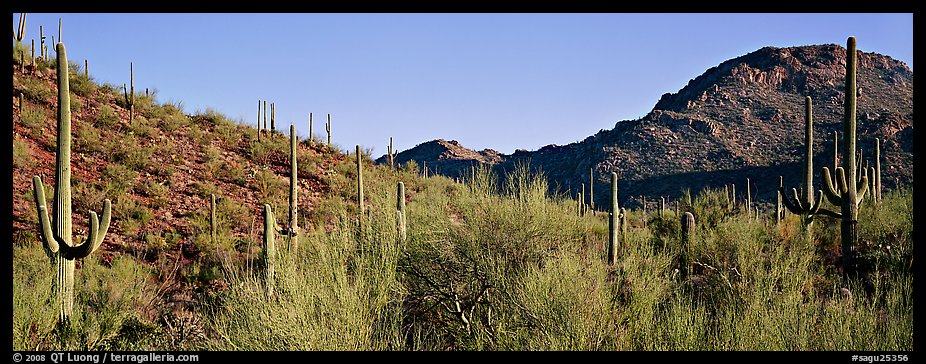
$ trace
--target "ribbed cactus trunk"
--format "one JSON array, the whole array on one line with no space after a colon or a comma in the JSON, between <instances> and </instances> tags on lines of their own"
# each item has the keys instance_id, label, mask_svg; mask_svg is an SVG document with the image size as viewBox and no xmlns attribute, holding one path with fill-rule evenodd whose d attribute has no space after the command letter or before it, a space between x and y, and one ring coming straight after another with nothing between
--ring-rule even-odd
<instances>
[{"instance_id":1,"label":"ribbed cactus trunk","mask_svg":"<svg viewBox=\"0 0 926 364\"><path fill-rule=\"evenodd\" d=\"M690 244L692 239L695 227L695 220L694 215L690 212L684 212L680 218L681 236L681 245L682 243L680 254L680 270L682 270L682 275L685 276L690 272L689 265Z\"/></svg>"},{"instance_id":2,"label":"ribbed cactus trunk","mask_svg":"<svg viewBox=\"0 0 926 364\"><path fill-rule=\"evenodd\" d=\"M298 239L299 234L298 221L298 192L297 159L297 138L294 125L290 125L290 135L291 141L290 145L291 159L290 184L289 203L289 228L288 233L290 241L290 248L294 256L298 251L299 243Z\"/></svg>"},{"instance_id":3,"label":"ribbed cactus trunk","mask_svg":"<svg viewBox=\"0 0 926 364\"><path fill-rule=\"evenodd\" d=\"M398 238L400 242L405 242L407 237L406 218L405 193L404 183L400 181L397 184L397 203L396 208L397 232Z\"/></svg>"},{"instance_id":4,"label":"ribbed cactus trunk","mask_svg":"<svg viewBox=\"0 0 926 364\"><path fill-rule=\"evenodd\" d=\"M357 186L358 204L359 210L358 225L359 233L362 234L363 232L365 212L364 205L364 201L362 169L362 157L360 145L356 145L356 156L357 178Z\"/></svg>"},{"instance_id":5,"label":"ribbed cactus trunk","mask_svg":"<svg viewBox=\"0 0 926 364\"><path fill-rule=\"evenodd\" d=\"M608 264L613 266L616 261L616 257L619 246L619 237L618 233L621 228L619 216L620 210L618 203L617 176L616 172L612 172L611 177L611 193L610 197L611 206L611 210L609 222L609 234L608 257Z\"/></svg>"},{"instance_id":6,"label":"ribbed cactus trunk","mask_svg":"<svg viewBox=\"0 0 926 364\"><path fill-rule=\"evenodd\" d=\"M857 174L857 161L854 157L856 149L856 104L857 94L856 71L857 58L856 49L856 40L853 36L847 39L846 54L845 103L843 137L844 135L842 166L836 169L835 174L837 183L835 187L831 182L830 174L827 168L823 168L824 178L827 182L826 197L834 204L841 206L841 219L842 259L843 271L846 277L850 276L854 271L852 251L851 247L856 244L858 237L857 219L859 206L867 190L867 178L863 177L859 180Z\"/></svg>"},{"instance_id":7,"label":"ribbed cactus trunk","mask_svg":"<svg viewBox=\"0 0 926 364\"><path fill-rule=\"evenodd\" d=\"M265 292L268 298L274 296L274 277L276 261L276 250L274 238L276 231L276 223L270 204L264 204L264 246L265 278Z\"/></svg>"},{"instance_id":8,"label":"ribbed cactus trunk","mask_svg":"<svg viewBox=\"0 0 926 364\"><path fill-rule=\"evenodd\" d=\"M102 220L98 220L96 212L90 211L90 229L86 240L78 245L72 244L72 223L70 177L70 149L71 133L69 87L68 78L68 65L64 43L58 43L56 47L57 57L58 109L57 150L53 217L50 223L42 178L34 175L33 184L41 236L44 246L55 259L58 270L56 284L57 302L59 310L59 324L67 323L73 311L75 260L86 257L99 248L108 230L111 214L111 203L109 199L104 200Z\"/></svg>"}]
</instances>

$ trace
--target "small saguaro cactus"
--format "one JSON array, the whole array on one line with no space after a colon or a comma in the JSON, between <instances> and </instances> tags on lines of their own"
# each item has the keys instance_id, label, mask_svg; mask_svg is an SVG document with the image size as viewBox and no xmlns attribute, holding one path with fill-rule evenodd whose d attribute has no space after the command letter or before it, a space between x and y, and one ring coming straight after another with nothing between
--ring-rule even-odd
<instances>
[{"instance_id":1,"label":"small saguaro cactus","mask_svg":"<svg viewBox=\"0 0 926 364\"><path fill-rule=\"evenodd\" d=\"M213 244L218 250L217 239L217 230L216 207L216 199L214 194L210 194L210 236Z\"/></svg>"},{"instance_id":2,"label":"small saguaro cactus","mask_svg":"<svg viewBox=\"0 0 926 364\"><path fill-rule=\"evenodd\" d=\"M776 224L780 224L783 217L783 196L781 190L783 187L783 177L779 175L779 190L776 191L777 196L776 209Z\"/></svg>"},{"instance_id":3,"label":"small saguaro cactus","mask_svg":"<svg viewBox=\"0 0 926 364\"><path fill-rule=\"evenodd\" d=\"M882 192L881 179L880 144L880 139L876 137L875 150L875 172L873 175L875 189L871 192L876 196L875 199L877 203L881 203L882 199L881 190Z\"/></svg>"},{"instance_id":4,"label":"small saguaro cactus","mask_svg":"<svg viewBox=\"0 0 926 364\"><path fill-rule=\"evenodd\" d=\"M58 101L56 167L53 217L51 223L49 220L44 187L40 176L34 176L33 184L42 240L47 250L57 262L58 269L56 287L59 311L59 323L67 323L73 311L75 259L85 258L98 249L108 231L111 215L111 203L109 199L104 200L102 219L98 221L96 212L90 211L90 229L86 240L82 244L72 245L71 188L70 182L71 170L71 142L70 94L68 80L68 65L64 43L58 43L56 47L57 59Z\"/></svg>"},{"instance_id":5,"label":"small saguaro cactus","mask_svg":"<svg viewBox=\"0 0 926 364\"><path fill-rule=\"evenodd\" d=\"M394 169L395 167L394 158L395 160L395 154L393 150L393 139L391 136L389 139L389 144L387 149L387 153L389 158L390 169Z\"/></svg>"},{"instance_id":6,"label":"small saguaro cactus","mask_svg":"<svg viewBox=\"0 0 926 364\"><path fill-rule=\"evenodd\" d=\"M818 214L835 216L833 212L822 208L823 191L819 191L816 200L814 199L813 182L813 129L812 100L808 95L805 99L805 139L804 162L804 182L802 186L802 196L799 196L796 188L792 188L793 201L789 199L783 186L779 186L779 192L782 197L782 203L793 213L801 216L802 225L805 231L809 233L813 221L813 217Z\"/></svg>"},{"instance_id":7,"label":"small saguaro cactus","mask_svg":"<svg viewBox=\"0 0 926 364\"><path fill-rule=\"evenodd\" d=\"M291 140L290 147L291 160L290 179L289 210L289 226L287 231L290 241L290 248L294 255L298 250L298 237L299 233L298 222L298 187L297 164L297 138L295 130L295 126L291 124L290 129L290 136Z\"/></svg>"},{"instance_id":8,"label":"small saguaro cactus","mask_svg":"<svg viewBox=\"0 0 926 364\"><path fill-rule=\"evenodd\" d=\"M590 168L590 174L589 181L590 179L589 188L589 206L590 210L594 213L595 209L594 200L594 168Z\"/></svg>"},{"instance_id":9,"label":"small saguaro cactus","mask_svg":"<svg viewBox=\"0 0 926 364\"><path fill-rule=\"evenodd\" d=\"M735 183L731 183L731 197L730 202L731 200L730 210L733 211L736 209L737 205L736 196Z\"/></svg>"},{"instance_id":10,"label":"small saguaro cactus","mask_svg":"<svg viewBox=\"0 0 926 364\"><path fill-rule=\"evenodd\" d=\"M267 128L267 101L265 100L263 100L263 127L260 129L265 132L266 132Z\"/></svg>"},{"instance_id":11,"label":"small saguaro cactus","mask_svg":"<svg viewBox=\"0 0 926 364\"><path fill-rule=\"evenodd\" d=\"M688 266L689 260L690 245L693 235L695 227L695 220L694 215L690 212L684 212L680 218L681 242L680 265L684 275L688 274L690 270Z\"/></svg>"},{"instance_id":12,"label":"small saguaro cactus","mask_svg":"<svg viewBox=\"0 0 926 364\"><path fill-rule=\"evenodd\" d=\"M309 123L309 145L312 146L314 141L313 130L313 116L312 112L310 112Z\"/></svg>"},{"instance_id":13,"label":"small saguaro cactus","mask_svg":"<svg viewBox=\"0 0 926 364\"><path fill-rule=\"evenodd\" d=\"M662 217L664 216L665 212L665 207L666 201L664 196L660 196L661 201L660 203L660 207L659 216Z\"/></svg>"},{"instance_id":14,"label":"small saguaro cactus","mask_svg":"<svg viewBox=\"0 0 926 364\"><path fill-rule=\"evenodd\" d=\"M837 215L842 219L841 226L842 262L844 274L848 275L852 269L852 248L858 240L858 229L857 222L859 207L867 190L867 179L863 176L859 187L856 174L856 160L854 156L856 148L856 101L857 95L856 72L856 37L848 37L846 51L846 66L845 89L844 135L842 166L837 168L835 172L838 183L834 184L829 170L824 166L823 173L826 184L824 191L828 200L832 203L841 207L841 212Z\"/></svg>"},{"instance_id":15,"label":"small saguaro cactus","mask_svg":"<svg viewBox=\"0 0 926 364\"><path fill-rule=\"evenodd\" d=\"M271 103L271 117L270 121L271 125L271 133L275 132L275 104L273 103Z\"/></svg>"},{"instance_id":16,"label":"small saguaro cactus","mask_svg":"<svg viewBox=\"0 0 926 364\"><path fill-rule=\"evenodd\" d=\"M626 221L627 215L626 211L624 207L621 207L620 210L619 222L620 224L620 233L625 235L627 227L627 223Z\"/></svg>"},{"instance_id":17,"label":"small saguaro cactus","mask_svg":"<svg viewBox=\"0 0 926 364\"><path fill-rule=\"evenodd\" d=\"M124 84L124 90L125 102L128 107L130 112L130 124L132 124L134 120L134 106L135 102L134 81L134 73L133 64L134 63L130 62L130 89L126 87L126 84Z\"/></svg>"},{"instance_id":18,"label":"small saguaro cactus","mask_svg":"<svg viewBox=\"0 0 926 364\"><path fill-rule=\"evenodd\" d=\"M747 200L746 207L747 211L750 211L752 206L751 205L751 182L749 178L746 179Z\"/></svg>"},{"instance_id":19,"label":"small saguaro cactus","mask_svg":"<svg viewBox=\"0 0 926 364\"><path fill-rule=\"evenodd\" d=\"M585 200L585 184L583 183L581 184L580 205L580 216L584 216L587 212L587 208Z\"/></svg>"},{"instance_id":20,"label":"small saguaro cactus","mask_svg":"<svg viewBox=\"0 0 926 364\"><path fill-rule=\"evenodd\" d=\"M397 203L396 207L397 233L400 242L405 242L407 237L406 220L405 192L404 183L400 181L397 184Z\"/></svg>"},{"instance_id":21,"label":"small saguaro cactus","mask_svg":"<svg viewBox=\"0 0 926 364\"><path fill-rule=\"evenodd\" d=\"M261 132L262 128L261 119L261 100L258 100L258 105L257 126L257 136L259 142L261 139Z\"/></svg>"},{"instance_id":22,"label":"small saguaro cactus","mask_svg":"<svg viewBox=\"0 0 926 364\"><path fill-rule=\"evenodd\" d=\"M88 59L85 59L85 61L84 74L85 78L89 80L89 68Z\"/></svg>"},{"instance_id":23,"label":"small saguaro cactus","mask_svg":"<svg viewBox=\"0 0 926 364\"><path fill-rule=\"evenodd\" d=\"M642 216L641 214L642 224L643 228L646 228L647 224L647 220L646 201L645 196L641 195L642 205Z\"/></svg>"},{"instance_id":24,"label":"small saguaro cactus","mask_svg":"<svg viewBox=\"0 0 926 364\"><path fill-rule=\"evenodd\" d=\"M21 116L23 112L23 104L24 94L21 92L20 91L18 98L18 104L20 112Z\"/></svg>"},{"instance_id":25,"label":"small saguaro cactus","mask_svg":"<svg viewBox=\"0 0 926 364\"><path fill-rule=\"evenodd\" d=\"M358 226L362 234L363 228L364 212L364 205L362 169L362 155L360 146L356 144L356 155L357 177L357 183L358 203L359 211Z\"/></svg>"},{"instance_id":26,"label":"small saguaro cactus","mask_svg":"<svg viewBox=\"0 0 926 364\"><path fill-rule=\"evenodd\" d=\"M325 126L326 131L327 135L327 146L330 147L331 145L331 116L329 112L327 115L327 120Z\"/></svg>"},{"instance_id":27,"label":"small saguaro cactus","mask_svg":"<svg viewBox=\"0 0 926 364\"><path fill-rule=\"evenodd\" d=\"M617 251L619 247L618 232L620 231L621 227L619 216L621 210L618 204L617 175L614 171L611 175L611 193L610 197L611 207L611 212L609 215L609 234L608 257L608 264L613 266L616 260Z\"/></svg>"},{"instance_id":28,"label":"small saguaro cactus","mask_svg":"<svg viewBox=\"0 0 926 364\"><path fill-rule=\"evenodd\" d=\"M263 256L265 264L265 292L268 298L274 296L274 277L276 261L276 251L274 235L278 229L270 204L264 203L264 223Z\"/></svg>"}]
</instances>

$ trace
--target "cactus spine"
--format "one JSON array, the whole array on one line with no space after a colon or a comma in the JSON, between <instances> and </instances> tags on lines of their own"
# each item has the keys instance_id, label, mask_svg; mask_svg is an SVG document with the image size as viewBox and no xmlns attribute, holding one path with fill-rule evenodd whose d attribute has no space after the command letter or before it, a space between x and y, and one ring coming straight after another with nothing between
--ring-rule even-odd
<instances>
[{"instance_id":1,"label":"cactus spine","mask_svg":"<svg viewBox=\"0 0 926 364\"><path fill-rule=\"evenodd\" d=\"M609 222L609 234L608 257L608 265L615 265L617 250L619 246L618 233L621 228L619 217L620 210L618 203L617 176L616 172L611 172L611 210Z\"/></svg>"},{"instance_id":2,"label":"cactus spine","mask_svg":"<svg viewBox=\"0 0 926 364\"><path fill-rule=\"evenodd\" d=\"M364 206L362 168L362 157L360 145L356 145L356 154L357 176L357 187L358 199L359 215L358 224L359 230L362 234L363 228L364 210Z\"/></svg>"},{"instance_id":3,"label":"cactus spine","mask_svg":"<svg viewBox=\"0 0 926 364\"><path fill-rule=\"evenodd\" d=\"M130 89L126 87L126 84L122 85L124 86L125 104L129 107L130 115L130 124L132 124L134 120L134 105L135 101L134 82L134 74L133 63L130 62Z\"/></svg>"},{"instance_id":4,"label":"cactus spine","mask_svg":"<svg viewBox=\"0 0 926 364\"><path fill-rule=\"evenodd\" d=\"M847 41L846 54L846 70L844 132L843 165L835 170L836 177L838 182L835 187L831 180L830 171L824 166L823 171L826 182L826 196L830 202L841 207L841 212L837 215L841 217L842 261L844 275L850 273L852 268L852 253L851 248L858 240L857 220L859 206L867 190L867 181L864 176L860 189L857 183L856 168L856 161L853 157L856 149L856 99L857 95L856 80L856 37L849 37Z\"/></svg>"},{"instance_id":5,"label":"cactus spine","mask_svg":"<svg viewBox=\"0 0 926 364\"><path fill-rule=\"evenodd\" d=\"M397 204L396 206L397 210L396 214L397 220L397 234L400 242L405 242L407 237L406 220L405 192L404 183L400 181L397 184Z\"/></svg>"},{"instance_id":6,"label":"cactus spine","mask_svg":"<svg viewBox=\"0 0 926 364\"><path fill-rule=\"evenodd\" d=\"M111 203L109 199L104 200L102 219L98 221L96 212L90 211L90 230L86 240L79 245L72 245L71 193L70 184L70 146L71 134L68 69L65 47L63 43L57 43L58 114L57 149L53 220L49 221L43 182L40 176L34 176L33 183L42 239L44 245L57 262L58 274L56 283L59 311L59 323L66 323L73 312L73 300L75 259L84 258L99 248L109 228L111 213Z\"/></svg>"},{"instance_id":7,"label":"cactus spine","mask_svg":"<svg viewBox=\"0 0 926 364\"><path fill-rule=\"evenodd\" d=\"M276 222L270 205L265 203L264 206L264 241L265 279L266 296L271 298L274 294L274 276L276 260L276 249L274 239L277 228Z\"/></svg>"},{"instance_id":8,"label":"cactus spine","mask_svg":"<svg viewBox=\"0 0 926 364\"><path fill-rule=\"evenodd\" d=\"M298 250L298 237L299 233L298 224L298 187L297 164L297 139L295 130L295 126L291 124L290 129L291 142L290 144L291 160L289 206L289 226L288 233L290 241L290 248L294 255Z\"/></svg>"}]
</instances>

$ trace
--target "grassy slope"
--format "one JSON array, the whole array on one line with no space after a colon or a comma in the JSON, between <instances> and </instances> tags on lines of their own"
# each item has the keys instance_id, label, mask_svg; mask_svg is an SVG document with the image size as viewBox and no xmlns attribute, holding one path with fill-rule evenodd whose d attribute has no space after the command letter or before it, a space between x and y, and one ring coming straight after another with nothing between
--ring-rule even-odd
<instances>
[{"instance_id":1,"label":"grassy slope","mask_svg":"<svg viewBox=\"0 0 926 364\"><path fill-rule=\"evenodd\" d=\"M273 298L265 296L260 255L262 201L272 203L279 225L285 225L288 184L288 139L281 137L258 144L255 131L211 111L190 117L151 98L136 97L136 124L131 126L118 89L94 84L72 71L74 147L75 228L85 228L85 210L98 209L103 198L113 198L115 219L102 251L78 264L75 323L70 330L54 330L53 271L36 236L30 176L40 173L50 188L54 181L54 77L22 75L14 69L14 95L22 91L27 97L22 111L14 101L13 349L177 349L264 350L359 349L440 350L444 349L653 350L912 350L912 192L890 192L880 208L863 207L860 218L862 276L849 281L850 296L844 295L837 268L838 223L823 218L813 225L812 240L806 239L793 215L779 225L724 210L723 194L707 191L696 197L692 209L700 224L687 252L691 273L685 277L676 214L630 211L617 266L605 265L606 221L604 215L577 217L574 200L546 195L545 179L519 170L499 180L484 170L463 185L442 177L419 178L413 165L396 172L365 162L366 227L358 236L354 157L323 147L300 146L301 220L300 253L290 254L284 237L276 238L280 253ZM409 228L407 242L397 242L395 231L396 181L405 181ZM208 240L206 211L209 192L219 195L219 245Z\"/></svg>"}]
</instances>

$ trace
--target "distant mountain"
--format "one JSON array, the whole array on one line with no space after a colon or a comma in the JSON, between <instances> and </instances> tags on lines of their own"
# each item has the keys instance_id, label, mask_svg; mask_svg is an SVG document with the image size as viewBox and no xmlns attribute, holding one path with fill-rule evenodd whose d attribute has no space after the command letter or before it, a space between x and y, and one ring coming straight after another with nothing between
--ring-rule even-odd
<instances>
[{"instance_id":1,"label":"distant mountain","mask_svg":"<svg viewBox=\"0 0 926 364\"><path fill-rule=\"evenodd\" d=\"M618 172L621 200L635 207L638 196L643 195L656 202L659 196L678 197L686 187L696 192L705 187L723 188L725 184L736 184L738 194L745 195L746 178L751 178L753 198L768 200L774 199L779 175L783 176L785 185L795 187L801 182L801 160L803 140L804 96L812 96L814 119L815 182L820 189L820 168L833 165L833 137L836 130L842 143L845 61L845 49L837 44L783 48L767 47L724 62L692 80L678 92L664 94L650 113L640 119L617 122L611 130L603 130L579 142L561 146L549 145L535 151L519 150L509 156L489 150L476 152L443 140L427 142L396 155L398 163L413 160L441 174L455 176L473 163L491 163L500 171L511 170L515 163L529 163L532 169L541 169L556 189L575 195L583 183L588 184L590 168L595 172L596 202L599 206L606 201L608 174ZM913 176L913 72L902 62L880 54L858 52L858 78L857 141L866 162L873 157L874 139L881 138L882 177L884 188L892 189L899 183L911 184Z\"/></svg>"}]
</instances>

